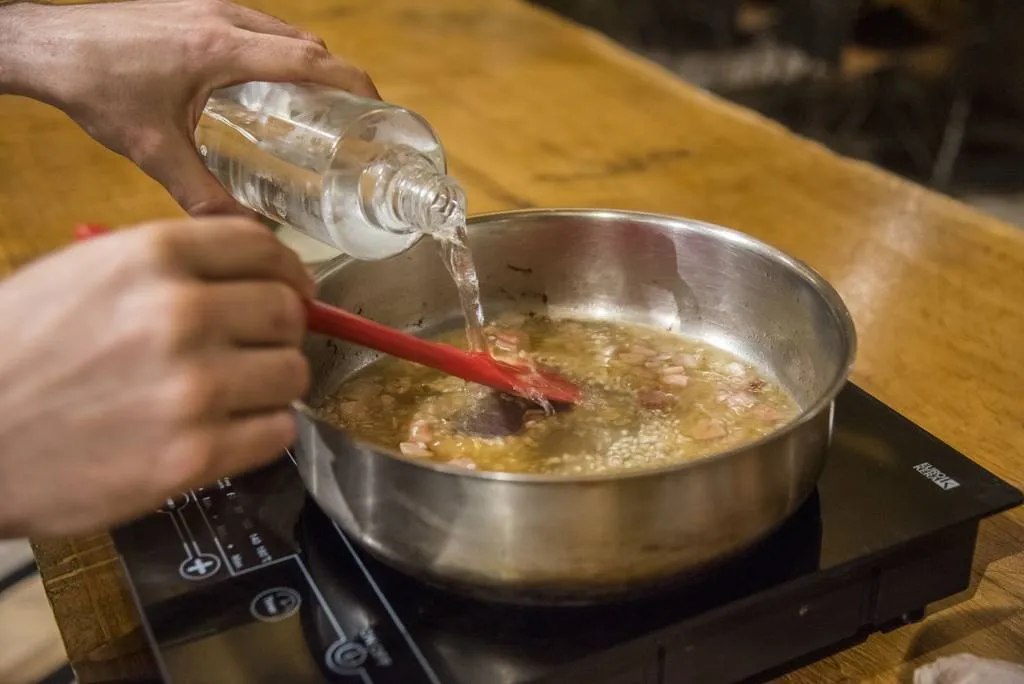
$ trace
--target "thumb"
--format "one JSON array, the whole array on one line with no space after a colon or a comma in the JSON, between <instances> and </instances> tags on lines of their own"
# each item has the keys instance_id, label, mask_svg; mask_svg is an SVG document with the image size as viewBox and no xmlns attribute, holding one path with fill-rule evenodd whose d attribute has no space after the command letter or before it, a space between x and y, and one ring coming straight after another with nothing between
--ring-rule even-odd
<instances>
[{"instance_id":1,"label":"thumb","mask_svg":"<svg viewBox=\"0 0 1024 684\"><path fill-rule=\"evenodd\" d=\"M240 205L207 168L190 137L178 130L163 138L152 154L145 155L145 159L138 160L138 164L148 175L161 184L187 213L193 216L232 215L257 218L256 213Z\"/></svg>"}]
</instances>

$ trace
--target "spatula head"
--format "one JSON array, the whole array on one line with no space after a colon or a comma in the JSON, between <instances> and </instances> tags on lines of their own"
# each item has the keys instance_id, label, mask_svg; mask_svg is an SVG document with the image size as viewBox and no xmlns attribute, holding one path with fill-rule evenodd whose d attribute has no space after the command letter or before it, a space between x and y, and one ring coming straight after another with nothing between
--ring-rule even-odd
<instances>
[{"instance_id":1,"label":"spatula head","mask_svg":"<svg viewBox=\"0 0 1024 684\"><path fill-rule=\"evenodd\" d=\"M503 392L532 400L536 403L545 400L552 402L574 404L581 400L582 394L578 386L552 369L525 365L513 365L497 359L486 353L471 353L472 361L475 365L476 377L461 376L476 381Z\"/></svg>"},{"instance_id":2,"label":"spatula head","mask_svg":"<svg viewBox=\"0 0 1024 684\"><path fill-rule=\"evenodd\" d=\"M520 433L524 429L526 413L539 410L537 404L521 397L498 392L489 392L474 405L472 411L460 417L457 423L459 431L471 435L488 438L503 437ZM571 410L572 404L557 402L552 402L551 406L556 413Z\"/></svg>"}]
</instances>

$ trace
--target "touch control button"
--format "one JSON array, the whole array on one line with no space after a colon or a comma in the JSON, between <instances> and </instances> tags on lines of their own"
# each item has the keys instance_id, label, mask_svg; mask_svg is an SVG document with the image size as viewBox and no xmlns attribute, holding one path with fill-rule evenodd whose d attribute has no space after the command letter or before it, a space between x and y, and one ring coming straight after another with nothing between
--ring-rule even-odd
<instances>
[{"instance_id":1,"label":"touch control button","mask_svg":"<svg viewBox=\"0 0 1024 684\"><path fill-rule=\"evenodd\" d=\"M184 579L196 581L205 579L217 573L221 565L221 561L219 557L209 554L201 553L196 556L183 561L179 567L179 573Z\"/></svg>"},{"instance_id":2,"label":"touch control button","mask_svg":"<svg viewBox=\"0 0 1024 684\"><path fill-rule=\"evenodd\" d=\"M286 619L297 612L301 604L301 596L294 590L287 587L276 587L262 592L253 599L250 605L250 613L257 619L264 622L275 622Z\"/></svg>"},{"instance_id":3,"label":"touch control button","mask_svg":"<svg viewBox=\"0 0 1024 684\"><path fill-rule=\"evenodd\" d=\"M343 640L337 640L328 649L325 656L325 664L332 672L342 675L353 675L357 673L367 659L368 654L366 648L360 644Z\"/></svg>"},{"instance_id":4,"label":"touch control button","mask_svg":"<svg viewBox=\"0 0 1024 684\"><path fill-rule=\"evenodd\" d=\"M188 504L189 500L188 494L179 494L166 499L163 505L157 509L157 512L169 513L184 507Z\"/></svg>"}]
</instances>

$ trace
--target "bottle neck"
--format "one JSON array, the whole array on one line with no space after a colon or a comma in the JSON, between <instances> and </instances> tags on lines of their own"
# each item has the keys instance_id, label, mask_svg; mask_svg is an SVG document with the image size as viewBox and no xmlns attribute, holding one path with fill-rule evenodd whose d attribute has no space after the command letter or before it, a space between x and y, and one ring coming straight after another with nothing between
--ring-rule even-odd
<instances>
[{"instance_id":1,"label":"bottle neck","mask_svg":"<svg viewBox=\"0 0 1024 684\"><path fill-rule=\"evenodd\" d=\"M402 149L383 155L365 171L360 183L360 197L364 212L369 221L381 229L393 233L405 235L413 233L443 236L456 230L465 220L465 196L460 184L442 172L426 157L410 149Z\"/></svg>"}]
</instances>

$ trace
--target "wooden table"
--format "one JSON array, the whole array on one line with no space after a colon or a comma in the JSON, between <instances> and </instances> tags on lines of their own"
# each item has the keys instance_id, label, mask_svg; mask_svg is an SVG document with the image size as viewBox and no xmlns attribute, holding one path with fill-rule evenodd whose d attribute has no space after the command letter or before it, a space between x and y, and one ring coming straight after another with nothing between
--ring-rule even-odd
<instances>
[{"instance_id":1,"label":"wooden table","mask_svg":"<svg viewBox=\"0 0 1024 684\"><path fill-rule=\"evenodd\" d=\"M367 67L386 98L421 112L439 129L450 155L452 171L468 188L473 212L520 207L615 207L683 215L740 228L810 263L837 287L854 314L861 341L854 381L1000 476L1020 486L1024 472L1024 232L863 164L845 160L749 112L715 99L596 35L517 0L319 0L251 0L253 5L320 33L334 49ZM120 224L178 213L162 191L124 161L98 147L57 113L25 100L1 99L0 104L0 263L7 270L69 241L71 225L83 220ZM915 666L957 651L1020 660L1024 644L1024 509L994 518L982 526L972 587L963 600L918 624L887 634L786 677L789 682L905 681ZM81 682L107 681L147 672L150 662L130 599L107 536L38 541L35 548L50 599Z\"/></svg>"}]
</instances>

